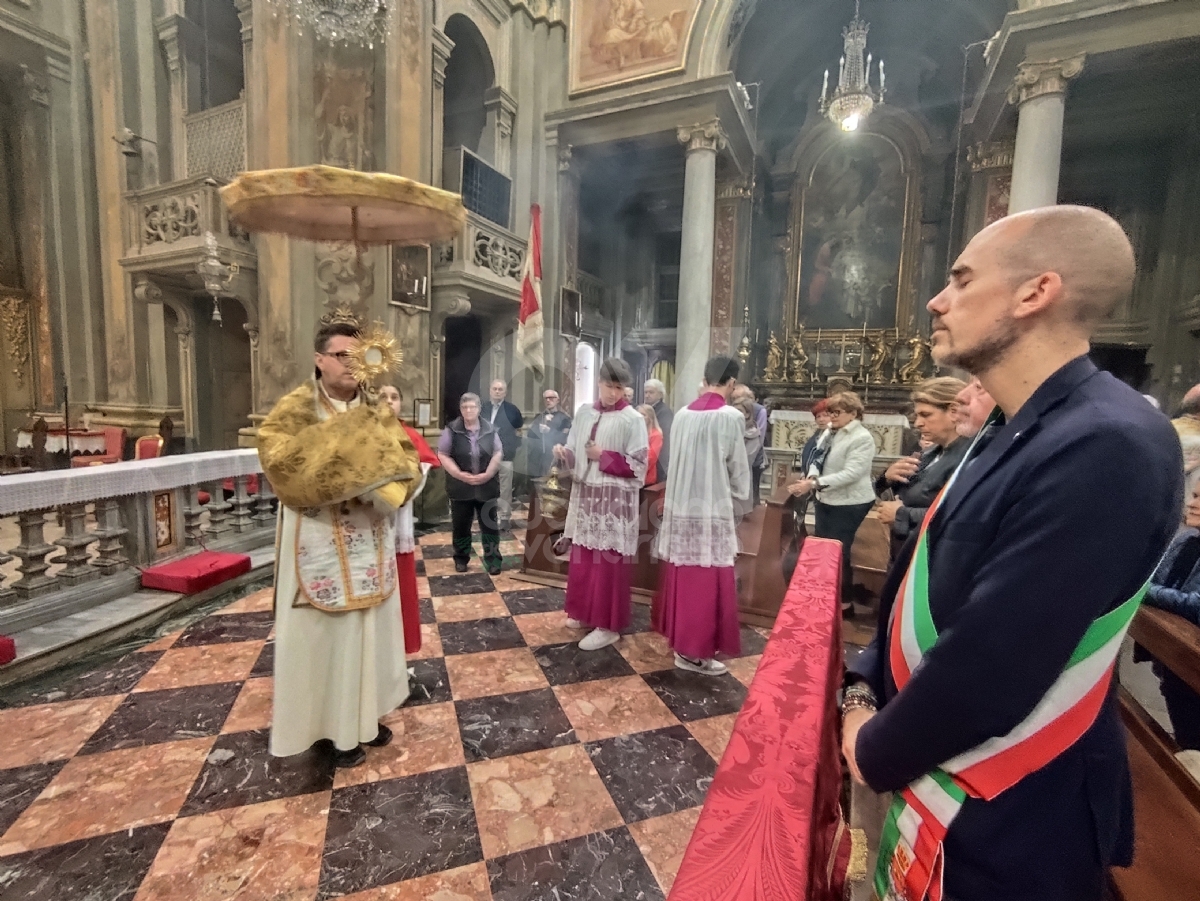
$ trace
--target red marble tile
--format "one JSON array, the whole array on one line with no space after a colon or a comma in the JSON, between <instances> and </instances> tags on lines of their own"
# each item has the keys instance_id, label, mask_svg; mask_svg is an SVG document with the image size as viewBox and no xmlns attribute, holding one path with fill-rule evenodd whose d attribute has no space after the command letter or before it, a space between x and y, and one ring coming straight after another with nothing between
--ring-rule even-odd
<instances>
[{"instance_id":1,"label":"red marble tile","mask_svg":"<svg viewBox=\"0 0 1200 901\"><path fill-rule=\"evenodd\" d=\"M264 646L264 641L248 641L225 644L213 644L167 650L152 669L145 675L133 691L141 692L177 688L194 685L238 682L247 679Z\"/></svg>"},{"instance_id":2,"label":"red marble tile","mask_svg":"<svg viewBox=\"0 0 1200 901\"><path fill-rule=\"evenodd\" d=\"M124 694L96 698L17 708L0 711L0 769L8 769L73 757L97 729L102 725L124 700Z\"/></svg>"},{"instance_id":3,"label":"red marble tile","mask_svg":"<svg viewBox=\"0 0 1200 901\"><path fill-rule=\"evenodd\" d=\"M269 728L271 724L273 693L273 677L248 679L244 684L222 728L222 733L231 733Z\"/></svg>"},{"instance_id":4,"label":"red marble tile","mask_svg":"<svg viewBox=\"0 0 1200 901\"><path fill-rule=\"evenodd\" d=\"M465 764L465 760L454 703L446 702L414 707L402 707L383 718L382 722L393 731L393 742L382 748L365 748L368 760L362 766L338 770L335 776L334 788L402 777Z\"/></svg>"},{"instance_id":5,"label":"red marble tile","mask_svg":"<svg viewBox=\"0 0 1200 901\"><path fill-rule=\"evenodd\" d=\"M343 901L492 901L486 864L477 863L344 896Z\"/></svg>"},{"instance_id":6,"label":"red marble tile","mask_svg":"<svg viewBox=\"0 0 1200 901\"><path fill-rule=\"evenodd\" d=\"M632 824L628 828L665 895L669 894L681 863L685 851L700 815L701 809L697 807Z\"/></svg>"}]
</instances>

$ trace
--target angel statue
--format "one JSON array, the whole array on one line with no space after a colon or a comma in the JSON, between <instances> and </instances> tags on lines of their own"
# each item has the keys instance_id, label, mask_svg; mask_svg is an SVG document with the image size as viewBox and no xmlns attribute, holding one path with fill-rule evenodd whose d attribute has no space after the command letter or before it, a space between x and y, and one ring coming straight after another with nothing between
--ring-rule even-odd
<instances>
[{"instance_id":1,"label":"angel statue","mask_svg":"<svg viewBox=\"0 0 1200 901\"><path fill-rule=\"evenodd\" d=\"M807 368L809 358L803 346L804 329L802 325L789 343L787 363L788 379L791 383L804 384L809 381L809 374Z\"/></svg>"},{"instance_id":2,"label":"angel statue","mask_svg":"<svg viewBox=\"0 0 1200 901\"><path fill-rule=\"evenodd\" d=\"M900 368L898 375L901 383L913 385L919 383L924 377L925 364L929 357L930 344L919 333L908 340L910 351L910 360Z\"/></svg>"},{"instance_id":3,"label":"angel statue","mask_svg":"<svg viewBox=\"0 0 1200 901\"><path fill-rule=\"evenodd\" d=\"M864 338L864 343L870 359L866 369L866 381L870 384L882 384L885 380L883 370L888 358L889 343L885 333L868 334Z\"/></svg>"},{"instance_id":4,"label":"angel statue","mask_svg":"<svg viewBox=\"0 0 1200 901\"><path fill-rule=\"evenodd\" d=\"M776 382L783 381L786 375L785 368L784 354L774 332L770 332L768 343L766 364L762 381L767 382Z\"/></svg>"}]
</instances>

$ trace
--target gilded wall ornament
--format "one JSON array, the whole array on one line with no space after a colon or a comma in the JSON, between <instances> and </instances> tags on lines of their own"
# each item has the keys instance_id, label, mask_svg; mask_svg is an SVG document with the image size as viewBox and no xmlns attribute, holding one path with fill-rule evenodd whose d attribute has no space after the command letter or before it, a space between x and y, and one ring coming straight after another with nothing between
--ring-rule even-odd
<instances>
[{"instance_id":1,"label":"gilded wall ornament","mask_svg":"<svg viewBox=\"0 0 1200 901\"><path fill-rule=\"evenodd\" d=\"M786 374L784 352L774 332L771 332L768 339L766 367L763 374L762 381L767 382L779 382L785 380Z\"/></svg>"},{"instance_id":2,"label":"gilded wall ornament","mask_svg":"<svg viewBox=\"0 0 1200 901\"><path fill-rule=\"evenodd\" d=\"M803 345L804 330L802 326L797 333L790 340L788 349L787 362L788 381L797 384L806 384L809 380L809 374L808 369L809 357Z\"/></svg>"},{"instance_id":3,"label":"gilded wall ornament","mask_svg":"<svg viewBox=\"0 0 1200 901\"><path fill-rule=\"evenodd\" d=\"M30 364L30 334L26 303L17 297L9 295L0 298L0 319L3 323L9 358L13 365L12 371L18 387L24 387L25 376Z\"/></svg>"},{"instance_id":4,"label":"gilded wall ornament","mask_svg":"<svg viewBox=\"0 0 1200 901\"><path fill-rule=\"evenodd\" d=\"M907 341L910 351L910 359L898 369L897 377L902 384L914 385L925 379L925 364L929 358L930 344L921 335L915 335Z\"/></svg>"}]
</instances>

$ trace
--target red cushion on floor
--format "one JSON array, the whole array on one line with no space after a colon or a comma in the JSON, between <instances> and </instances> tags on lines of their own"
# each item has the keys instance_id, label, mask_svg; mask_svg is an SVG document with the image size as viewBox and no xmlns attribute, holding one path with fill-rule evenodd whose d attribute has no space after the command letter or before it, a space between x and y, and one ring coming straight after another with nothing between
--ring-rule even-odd
<instances>
[{"instance_id":1,"label":"red cushion on floor","mask_svg":"<svg viewBox=\"0 0 1200 901\"><path fill-rule=\"evenodd\" d=\"M0 665L6 664L15 659L16 653L14 640L10 637L0 635Z\"/></svg>"},{"instance_id":2,"label":"red cushion on floor","mask_svg":"<svg viewBox=\"0 0 1200 901\"><path fill-rule=\"evenodd\" d=\"M249 555L204 551L189 557L146 569L142 572L141 583L144 588L156 589L186 594L196 593L248 572L252 566Z\"/></svg>"}]
</instances>

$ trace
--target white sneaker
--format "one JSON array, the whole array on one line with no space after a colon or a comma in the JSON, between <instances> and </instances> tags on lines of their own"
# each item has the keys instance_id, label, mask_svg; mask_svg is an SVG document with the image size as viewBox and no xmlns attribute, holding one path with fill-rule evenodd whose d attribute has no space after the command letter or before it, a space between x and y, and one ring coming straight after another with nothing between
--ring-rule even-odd
<instances>
[{"instance_id":1,"label":"white sneaker","mask_svg":"<svg viewBox=\"0 0 1200 901\"><path fill-rule=\"evenodd\" d=\"M586 624L576 619L568 617L566 620L566 627L573 630L582 630L588 628Z\"/></svg>"},{"instance_id":2,"label":"white sneaker","mask_svg":"<svg viewBox=\"0 0 1200 901\"><path fill-rule=\"evenodd\" d=\"M579 642L579 649L586 651L593 651L598 650L616 643L621 638L620 633L598 628L592 631Z\"/></svg>"},{"instance_id":3,"label":"white sneaker","mask_svg":"<svg viewBox=\"0 0 1200 901\"><path fill-rule=\"evenodd\" d=\"M675 666L680 669L710 676L719 676L729 671L724 663L712 658L700 660L694 660L675 653L674 658Z\"/></svg>"}]
</instances>

